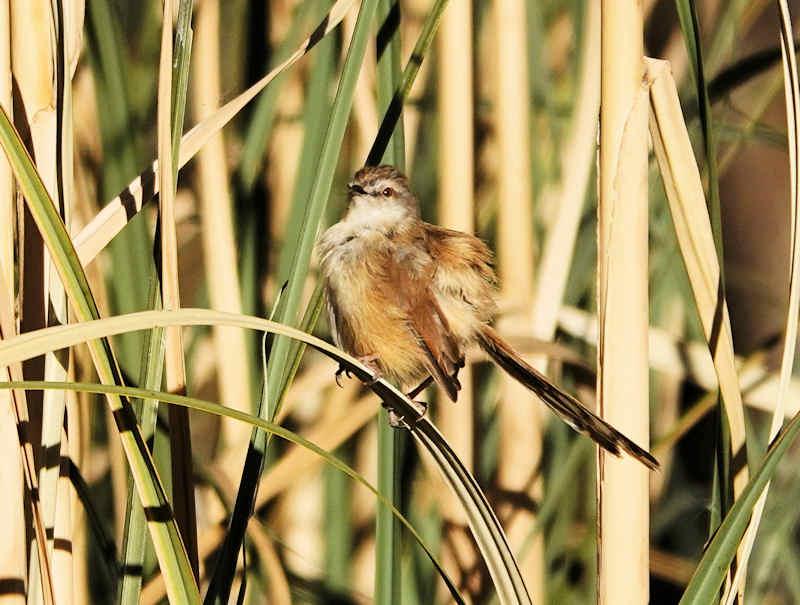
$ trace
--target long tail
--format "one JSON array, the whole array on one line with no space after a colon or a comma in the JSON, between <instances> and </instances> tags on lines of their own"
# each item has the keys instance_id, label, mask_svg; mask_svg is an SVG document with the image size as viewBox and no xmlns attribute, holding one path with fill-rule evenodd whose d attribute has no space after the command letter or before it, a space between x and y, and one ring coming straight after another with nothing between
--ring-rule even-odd
<instances>
[{"instance_id":1,"label":"long tail","mask_svg":"<svg viewBox=\"0 0 800 605\"><path fill-rule=\"evenodd\" d=\"M657 460L649 453L606 422L583 406L579 401L554 385L542 374L528 364L489 326L485 326L479 334L479 344L501 368L518 381L532 391L566 422L576 430L587 435L599 445L611 453L618 456L624 451L654 471L659 467Z\"/></svg>"}]
</instances>

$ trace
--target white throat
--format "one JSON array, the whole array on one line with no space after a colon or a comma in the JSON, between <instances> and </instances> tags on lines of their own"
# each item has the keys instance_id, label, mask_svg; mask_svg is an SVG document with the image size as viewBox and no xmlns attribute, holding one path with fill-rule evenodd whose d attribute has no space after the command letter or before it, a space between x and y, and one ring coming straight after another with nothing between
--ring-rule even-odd
<instances>
[{"instance_id":1,"label":"white throat","mask_svg":"<svg viewBox=\"0 0 800 605\"><path fill-rule=\"evenodd\" d=\"M400 223L409 217L409 212L404 206L398 203L387 203L363 202L355 198L348 212L340 224L354 235L366 230L385 232L392 230Z\"/></svg>"}]
</instances>

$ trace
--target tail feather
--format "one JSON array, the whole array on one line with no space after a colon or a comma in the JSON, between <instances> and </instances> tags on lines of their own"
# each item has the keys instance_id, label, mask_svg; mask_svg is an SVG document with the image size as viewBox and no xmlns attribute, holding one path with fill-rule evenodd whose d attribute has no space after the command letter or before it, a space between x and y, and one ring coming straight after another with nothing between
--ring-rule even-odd
<instances>
[{"instance_id":1,"label":"tail feather","mask_svg":"<svg viewBox=\"0 0 800 605\"><path fill-rule=\"evenodd\" d=\"M566 422L576 430L588 436L607 451L620 457L623 451L655 471L659 465L654 457L608 423L583 406L579 401L554 385L542 374L523 360L491 327L485 326L479 334L479 344L499 366L515 379L532 391Z\"/></svg>"}]
</instances>

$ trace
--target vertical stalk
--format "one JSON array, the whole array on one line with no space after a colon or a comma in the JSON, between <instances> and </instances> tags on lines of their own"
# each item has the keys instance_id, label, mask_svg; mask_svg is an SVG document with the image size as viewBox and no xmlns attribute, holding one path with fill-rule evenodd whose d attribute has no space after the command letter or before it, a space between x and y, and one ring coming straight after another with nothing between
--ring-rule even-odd
<instances>
[{"instance_id":1,"label":"vertical stalk","mask_svg":"<svg viewBox=\"0 0 800 605\"><path fill-rule=\"evenodd\" d=\"M4 497L0 502L0 514L3 519L0 530L5 539L0 552L0 576L20 589L3 595L3 605L21 605L25 603L26 555L26 527L24 513L22 466L11 391L3 390L0 394L0 457L4 462L0 467L0 485L4 485ZM0 159L0 295L6 298L3 305L10 309L14 309L14 227L15 223L13 175L5 157ZM10 11L9 0L0 0L0 105L10 114L12 110L11 40Z\"/></svg>"},{"instance_id":2,"label":"vertical stalk","mask_svg":"<svg viewBox=\"0 0 800 605\"><path fill-rule=\"evenodd\" d=\"M443 226L470 233L474 231L474 151L473 48L472 5L468 2L455 2L443 17L438 38L438 171L439 193L438 209L439 223ZM472 378L472 366L468 363L462 370L459 377L462 386L456 406L438 396L441 403L437 410L441 430L465 466L472 472L474 463L474 406ZM476 562L476 552L466 533L457 528L463 521L463 513L458 499L452 494L447 494L439 502L446 527L456 528L443 543L452 545L453 551L446 554L445 562L451 574L460 569L470 569Z\"/></svg>"},{"instance_id":3,"label":"vertical stalk","mask_svg":"<svg viewBox=\"0 0 800 605\"><path fill-rule=\"evenodd\" d=\"M158 149L159 165L164 168L159 171L160 189L161 273L162 302L164 310L175 310L180 308L180 298L178 278L177 241L174 204L177 167L173 160L173 28L174 4L172 0L164 0L158 90ZM187 552L194 576L198 578L198 561L191 446L188 411L171 405L169 411L172 471L173 503L176 518ZM166 384L168 392L185 395L186 387L182 332L180 327L170 327L165 329L166 343Z\"/></svg>"},{"instance_id":4,"label":"vertical stalk","mask_svg":"<svg viewBox=\"0 0 800 605\"><path fill-rule=\"evenodd\" d=\"M400 54L401 50L400 29L400 0L379 0L377 8L378 34L377 40L378 58L377 69L378 91L378 107L382 114L386 112L399 88L401 79ZM376 512L376 556L375 599L377 603L401 604L400 591L401 586L400 559L402 550L399 524L389 508L379 503ZM400 505L399 483L400 477L400 461L406 436L404 431L395 430L389 424L387 411L382 408L378 416L378 491L396 506ZM382 162L396 165L402 171L405 167L405 149L403 123L399 118L383 154Z\"/></svg>"},{"instance_id":5,"label":"vertical stalk","mask_svg":"<svg viewBox=\"0 0 800 605\"><path fill-rule=\"evenodd\" d=\"M531 318L528 312L533 295L534 249L531 182L529 72L527 61L527 30L526 3L522 0L496 0L494 10L497 48L496 130L500 162L498 172L498 264L503 296L512 311L501 323L501 327L524 333L531 331ZM502 385L503 402L500 411L501 446L498 463L498 480L501 488L511 493L519 492L526 493L535 500L541 497L541 480L530 481L540 467L542 432L541 407L534 396L523 386L511 378L504 375ZM539 535L520 563L521 570L534 602L545 602L544 553L542 539ZM521 545L536 517L528 511L518 511L506 531L513 547Z\"/></svg>"},{"instance_id":6,"label":"vertical stalk","mask_svg":"<svg viewBox=\"0 0 800 605\"><path fill-rule=\"evenodd\" d=\"M31 154L48 191L62 219L67 219L60 195L58 165L58 97L56 87L57 67L52 45L54 17L50 0L36 0L28 2L13 1L11 5L12 27L11 35L13 68L24 110L14 117L29 130ZM40 236L31 222L25 223L22 282L23 310L21 320L22 332L66 322L66 297ZM48 550L52 560L57 499L58 472L64 409L64 393L57 390L32 397L43 404L31 406L32 436L41 431L37 438L43 456L39 470L39 491L43 519L48 537ZM67 354L45 354L42 365L27 364L27 372L40 373L46 380L64 380L66 376ZM30 603L40 603L43 599L39 577L39 561L34 555L30 562Z\"/></svg>"},{"instance_id":7,"label":"vertical stalk","mask_svg":"<svg viewBox=\"0 0 800 605\"><path fill-rule=\"evenodd\" d=\"M642 446L647 448L649 433L648 360L647 337L648 320L647 257L648 249L647 212L648 103L644 83L642 3L633 0L604 0L601 5L601 118L599 161L598 253L598 311L600 327L598 353L598 389L601 416ZM598 564L598 601L604 604L647 603L649 591L649 510L647 469L630 458L617 459L601 451L599 457L598 505L599 509Z\"/></svg>"},{"instance_id":8,"label":"vertical stalk","mask_svg":"<svg viewBox=\"0 0 800 605\"><path fill-rule=\"evenodd\" d=\"M209 141L198 154L198 179L196 189L201 207L203 254L207 289L211 308L234 313L242 313L237 254L232 213L232 196L229 185L224 138L221 131ZM196 47L194 67L193 94L196 122L200 122L218 108L220 95L220 6L217 0L203 3L198 10L196 24ZM234 328L214 327L213 333L221 400L243 411L250 412L253 404L250 391L250 379L244 331ZM222 462L223 467L233 471L241 466L242 450L250 432L244 424L227 420L222 422L223 449L233 448L234 457Z\"/></svg>"}]
</instances>

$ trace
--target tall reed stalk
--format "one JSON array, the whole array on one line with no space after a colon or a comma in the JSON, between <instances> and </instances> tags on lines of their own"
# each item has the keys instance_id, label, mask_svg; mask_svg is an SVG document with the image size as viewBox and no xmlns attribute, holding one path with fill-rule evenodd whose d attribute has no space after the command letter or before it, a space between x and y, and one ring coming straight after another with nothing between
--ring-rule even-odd
<instances>
[{"instance_id":1,"label":"tall reed stalk","mask_svg":"<svg viewBox=\"0 0 800 605\"><path fill-rule=\"evenodd\" d=\"M648 265L647 158L648 96L644 87L643 18L640 3L626 1L601 3L601 81L598 222L598 309L599 331L597 388L602 416L638 443L647 447L649 440L649 404L647 346L648 310ZM627 602L644 603L649 600L649 571L648 560L649 524L648 471L631 459L616 459L601 451L598 460L598 601L605 604Z\"/></svg>"}]
</instances>

